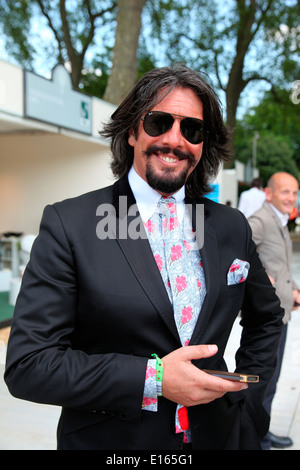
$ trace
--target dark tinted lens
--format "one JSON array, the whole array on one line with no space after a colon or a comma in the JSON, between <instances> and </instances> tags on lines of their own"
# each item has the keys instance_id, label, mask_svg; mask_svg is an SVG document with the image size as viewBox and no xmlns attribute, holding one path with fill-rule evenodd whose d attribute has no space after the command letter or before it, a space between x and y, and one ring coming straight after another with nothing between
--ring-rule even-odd
<instances>
[{"instance_id":1,"label":"dark tinted lens","mask_svg":"<svg viewBox=\"0 0 300 470\"><path fill-rule=\"evenodd\" d=\"M203 125L202 121L194 118L184 118L181 122L181 131L184 136L189 142L193 144L197 144L201 143L204 139L204 136Z\"/></svg>"},{"instance_id":2,"label":"dark tinted lens","mask_svg":"<svg viewBox=\"0 0 300 470\"><path fill-rule=\"evenodd\" d=\"M146 114L143 120L143 126L146 133L151 136L154 137L164 134L172 128L174 122L174 118L171 114L163 112L157 111L153 111ZM182 119L180 125L181 132L188 141L193 144L199 144L204 140L204 136L203 121L199 119L186 117ZM177 117L181 118L180 116Z\"/></svg>"},{"instance_id":3,"label":"dark tinted lens","mask_svg":"<svg viewBox=\"0 0 300 470\"><path fill-rule=\"evenodd\" d=\"M153 137L163 134L169 130L173 126L174 118L170 114L161 112L150 112L146 114L146 115L143 121L143 125L145 132L149 135Z\"/></svg>"}]
</instances>

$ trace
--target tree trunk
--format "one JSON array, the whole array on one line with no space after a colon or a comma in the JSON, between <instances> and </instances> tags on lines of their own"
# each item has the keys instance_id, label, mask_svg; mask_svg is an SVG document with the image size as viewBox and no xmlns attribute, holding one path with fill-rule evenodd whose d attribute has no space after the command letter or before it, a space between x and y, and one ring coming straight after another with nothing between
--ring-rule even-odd
<instances>
[{"instance_id":1,"label":"tree trunk","mask_svg":"<svg viewBox=\"0 0 300 470\"><path fill-rule=\"evenodd\" d=\"M124 99L135 82L137 74L137 51L141 25L141 14L146 0L119 0L118 7L116 37L114 48L113 64L106 89L104 96L105 100L117 105Z\"/></svg>"},{"instance_id":2,"label":"tree trunk","mask_svg":"<svg viewBox=\"0 0 300 470\"><path fill-rule=\"evenodd\" d=\"M236 114L239 97L246 85L243 76L243 72L245 57L248 51L251 42L254 38L257 27L255 24L255 16L257 8L255 1L251 0L250 5L247 7L245 0L241 1L237 1L237 7L239 14L239 25L237 33L236 54L229 76L227 88L227 96L228 100L227 103L229 106L228 125L235 127Z\"/></svg>"},{"instance_id":3,"label":"tree trunk","mask_svg":"<svg viewBox=\"0 0 300 470\"><path fill-rule=\"evenodd\" d=\"M255 1L251 0L249 7L246 6L245 0L237 1L237 7L239 14L239 25L237 34L236 53L229 75L226 90L226 107L227 115L226 124L232 130L231 141L232 150L233 148L234 135L236 124L236 117L239 100L241 94L248 82L243 77L243 73L245 58L250 44L253 39L255 34L252 29L255 22L256 5Z\"/></svg>"},{"instance_id":4,"label":"tree trunk","mask_svg":"<svg viewBox=\"0 0 300 470\"><path fill-rule=\"evenodd\" d=\"M245 87L245 83L243 79L243 63L239 64L237 59L239 58L237 56L236 58L230 72L226 89L226 122L227 126L231 128L232 131L234 131L236 124L236 114L240 96Z\"/></svg>"}]
</instances>

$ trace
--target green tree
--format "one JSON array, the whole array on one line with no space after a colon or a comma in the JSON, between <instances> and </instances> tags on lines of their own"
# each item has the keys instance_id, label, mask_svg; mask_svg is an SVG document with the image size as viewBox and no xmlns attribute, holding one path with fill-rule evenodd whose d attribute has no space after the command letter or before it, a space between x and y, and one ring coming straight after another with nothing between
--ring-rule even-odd
<instances>
[{"instance_id":1,"label":"green tree","mask_svg":"<svg viewBox=\"0 0 300 470\"><path fill-rule=\"evenodd\" d=\"M257 132L259 136L257 143L257 166L260 171L261 176L266 180L270 175L276 171L287 171L298 177L300 165L300 132L299 105L292 98L291 90L277 89L274 92L268 91L259 105L250 110L238 123L235 138L235 157L245 163L252 158L253 141L254 135Z\"/></svg>"},{"instance_id":2,"label":"green tree","mask_svg":"<svg viewBox=\"0 0 300 470\"><path fill-rule=\"evenodd\" d=\"M180 61L192 67L208 73L214 81L220 91L224 93L226 106L226 122L234 130L236 123L237 110L241 97L250 83L262 81L267 82L272 87L280 81L296 79L295 68L299 61L297 53L299 49L298 40L300 4L295 0L284 2L280 0L231 0L225 3L219 0L188 0L176 3L181 5L180 9L165 10L164 15L160 13L159 5L170 6L170 1L156 0L152 4L158 13L152 17L156 20L158 41L154 42L154 47L160 56L171 62Z\"/></svg>"},{"instance_id":3,"label":"green tree","mask_svg":"<svg viewBox=\"0 0 300 470\"><path fill-rule=\"evenodd\" d=\"M300 133L299 104L293 103L291 96L291 90L277 89L272 92L266 92L264 98L259 105L254 108L253 111L246 116L247 124L254 130L258 130L259 133L270 132L274 134L283 136L290 144L293 150L293 158L300 169Z\"/></svg>"},{"instance_id":4,"label":"green tree","mask_svg":"<svg viewBox=\"0 0 300 470\"><path fill-rule=\"evenodd\" d=\"M80 0L76 3L65 0L24 0L18 1L2 0L0 6L0 20L8 52L22 65L32 70L34 58L41 53L50 60L53 66L59 63L63 64L67 62L70 64L72 83L74 88L78 88L85 63L88 49L94 44L97 30L111 28L116 15L116 0ZM40 31L36 32L36 22L42 24L51 34L51 39L43 40L40 36Z\"/></svg>"},{"instance_id":5,"label":"green tree","mask_svg":"<svg viewBox=\"0 0 300 470\"><path fill-rule=\"evenodd\" d=\"M257 150L257 164L260 170L260 175L266 183L272 174L277 171L285 171L293 175L298 179L298 169L293 157L293 149L289 142L284 137L272 134L266 134L258 141Z\"/></svg>"},{"instance_id":6,"label":"green tree","mask_svg":"<svg viewBox=\"0 0 300 470\"><path fill-rule=\"evenodd\" d=\"M237 147L241 138L247 132L251 134L256 131L262 134L265 132L270 132L277 135L281 135L290 140L291 144L294 149L293 157L300 167L300 137L299 102L293 98L292 91L292 85L289 90L277 88L271 91L267 91L261 101L257 106L250 108L239 123L236 142Z\"/></svg>"},{"instance_id":7,"label":"green tree","mask_svg":"<svg viewBox=\"0 0 300 470\"><path fill-rule=\"evenodd\" d=\"M117 25L115 43L113 54L113 63L104 96L104 99L118 105L125 97L135 82L137 77L137 52L141 26L141 17L143 8L145 4L146 0L118 0Z\"/></svg>"},{"instance_id":8,"label":"green tree","mask_svg":"<svg viewBox=\"0 0 300 470\"><path fill-rule=\"evenodd\" d=\"M64 0L24 0L20 1L2 0L0 7L0 23L4 36L7 50L19 63L28 69L33 70L34 59L42 52L51 61L52 67L58 63L69 63L73 87L96 93L96 97L105 95L105 99L116 104L134 83L137 76L137 51L141 25L141 14L146 0L82 0L75 2ZM37 19L51 34L52 40L42 41L40 36L36 41L33 25ZM87 53L95 44L96 39L101 41L102 54L93 55L92 59L87 59ZM111 57L113 61L113 68L109 71ZM93 69L97 71L101 70L101 74L93 73ZM112 47L115 38L115 45Z\"/></svg>"},{"instance_id":9,"label":"green tree","mask_svg":"<svg viewBox=\"0 0 300 470\"><path fill-rule=\"evenodd\" d=\"M106 56L104 55L97 54L91 63L91 66L82 70L81 78L80 82L79 87L81 91L88 94L99 98L103 98L107 84L110 71L108 65ZM111 51L107 50L107 55L111 54Z\"/></svg>"},{"instance_id":10,"label":"green tree","mask_svg":"<svg viewBox=\"0 0 300 470\"><path fill-rule=\"evenodd\" d=\"M27 0L21 0L17 2L13 2L8 0L3 0L0 4L0 22L1 30L7 51L16 61L18 63L23 65L29 69L32 69L32 61L35 51L33 44L31 44L30 39L32 8Z\"/></svg>"},{"instance_id":11,"label":"green tree","mask_svg":"<svg viewBox=\"0 0 300 470\"><path fill-rule=\"evenodd\" d=\"M257 142L257 151L256 164L265 185L273 173L280 171L285 171L293 175L297 178L299 177L299 171L296 163L293 157L293 147L288 138L268 132L265 132L259 139ZM237 158L245 163L252 160L252 140L250 138L244 142L244 146L240 148Z\"/></svg>"},{"instance_id":12,"label":"green tree","mask_svg":"<svg viewBox=\"0 0 300 470\"><path fill-rule=\"evenodd\" d=\"M300 5L297 0L230 0L225 3L220 0L127 0L79 0L75 2L71 0L0 0L0 22L8 50L26 68L32 67L33 57L47 53L53 67L58 62L63 63L69 61L71 65L73 85L77 87L82 79L83 87L89 87L88 80L92 78L93 86L98 80L89 73L82 78L82 70L91 70L91 64L97 67L96 60L103 69L100 85L102 90L105 79L109 76L110 81L105 98L117 103L136 78L136 50L139 39L138 60L146 66L159 66L180 61L195 69L208 73L214 83L224 95L227 124L234 129L236 124L237 108L249 84L263 81L273 85L296 80L299 69L299 21ZM31 25L34 17L47 27L53 38L44 40L33 36ZM111 85L118 93L115 99L109 90ZM96 57L99 52L99 43L103 60ZM142 12L143 13L142 38L140 34ZM94 47L97 39L97 54ZM87 50L91 57L87 61Z\"/></svg>"}]
</instances>

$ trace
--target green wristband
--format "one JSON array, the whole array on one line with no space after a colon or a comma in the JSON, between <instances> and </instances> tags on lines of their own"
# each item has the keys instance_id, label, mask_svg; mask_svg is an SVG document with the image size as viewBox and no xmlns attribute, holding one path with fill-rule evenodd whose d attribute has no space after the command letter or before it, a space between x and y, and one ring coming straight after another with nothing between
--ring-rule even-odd
<instances>
[{"instance_id":1,"label":"green wristband","mask_svg":"<svg viewBox=\"0 0 300 470\"><path fill-rule=\"evenodd\" d=\"M162 383L163 375L164 363L155 353L151 355L155 357L156 357L156 378L157 392L158 396L162 396Z\"/></svg>"}]
</instances>

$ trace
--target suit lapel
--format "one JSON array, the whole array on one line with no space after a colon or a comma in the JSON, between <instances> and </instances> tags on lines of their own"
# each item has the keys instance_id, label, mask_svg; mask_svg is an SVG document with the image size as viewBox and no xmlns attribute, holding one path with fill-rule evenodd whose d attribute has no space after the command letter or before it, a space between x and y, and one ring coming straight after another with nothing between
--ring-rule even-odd
<instances>
[{"instance_id":1,"label":"suit lapel","mask_svg":"<svg viewBox=\"0 0 300 470\"><path fill-rule=\"evenodd\" d=\"M281 223L279 218L275 212L272 208L269 203L265 203L264 205L270 217L273 218L280 232L283 239L284 241L286 237L286 233L284 228Z\"/></svg>"},{"instance_id":2,"label":"suit lapel","mask_svg":"<svg viewBox=\"0 0 300 470\"><path fill-rule=\"evenodd\" d=\"M173 309L154 258L149 242L136 206L136 202L126 177L114 184L114 205L116 210L117 220L117 227L121 227L122 233L120 237L117 229L117 241L137 280L155 308L169 329L180 343L180 341L176 326L174 319ZM141 228L141 236L135 240L130 236L132 231L136 233L136 230L131 230L137 227ZM125 233L127 229L127 237Z\"/></svg>"},{"instance_id":3,"label":"suit lapel","mask_svg":"<svg viewBox=\"0 0 300 470\"><path fill-rule=\"evenodd\" d=\"M288 260L288 265L290 265L291 259L290 261L291 245L291 240L287 226L283 226L279 218L275 212L270 205L270 204L265 202L265 207L267 211L269 214L269 216L273 218L277 226L282 237L283 243L285 247L286 255L286 256Z\"/></svg>"},{"instance_id":4,"label":"suit lapel","mask_svg":"<svg viewBox=\"0 0 300 470\"><path fill-rule=\"evenodd\" d=\"M122 239L117 235L117 241L133 272L148 298L178 342L180 341L174 318L173 309L158 269L149 243L142 222L136 209L132 210L136 202L128 182L127 176L114 184L114 204L117 216L117 225L121 224L123 232ZM201 336L208 322L218 296L219 288L219 249L214 228L209 224L210 216L209 211L204 211L204 220L201 204L205 204L205 199L202 199L200 206L188 200L186 201L192 209L192 219L194 229L198 236L198 230L196 226L196 221L203 224L203 233L200 228L200 238L202 237L203 246L201 246L200 251L205 277L206 287L207 293L196 325L191 339L190 344L196 344L200 342ZM131 224L137 225L137 222L141 228L142 236L134 240L129 236L123 238L124 230L130 233ZM132 214L129 216L131 208Z\"/></svg>"}]
</instances>

